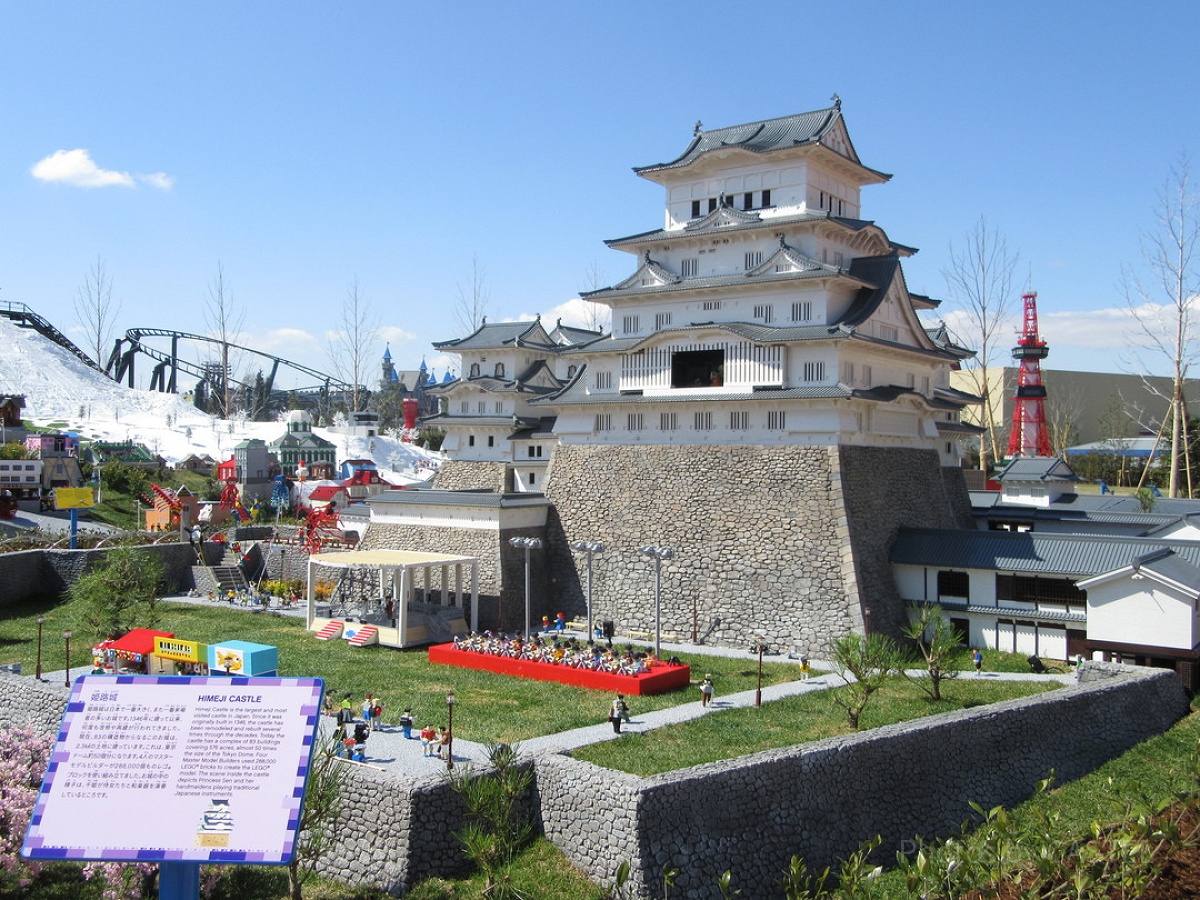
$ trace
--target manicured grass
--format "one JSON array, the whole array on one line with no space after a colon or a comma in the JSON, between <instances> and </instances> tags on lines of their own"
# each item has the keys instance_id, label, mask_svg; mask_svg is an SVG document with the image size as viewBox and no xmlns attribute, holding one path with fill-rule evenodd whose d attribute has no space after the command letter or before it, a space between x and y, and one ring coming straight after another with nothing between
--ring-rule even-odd
<instances>
[{"instance_id":1,"label":"manicured grass","mask_svg":"<svg viewBox=\"0 0 1200 900\"><path fill-rule=\"evenodd\" d=\"M424 723L444 724L447 690L456 691L455 734L471 741L518 743L524 739L603 722L612 696L605 692L429 663L424 650L397 650L378 647L352 648L344 641L321 642L304 629L303 619L228 608L169 603L158 603L159 618L153 627L205 644L237 639L277 646L280 652L280 675L324 678L327 691L350 692L356 707L368 690L384 699L384 722L395 722L406 706ZM36 658L37 615L43 615L43 671L64 669L63 629L72 629L72 655L76 675L90 670L88 650L96 637L89 630L82 610L75 603L40 599L0 610L0 663L22 662L24 672L33 674ZM693 657L684 654L681 661L692 664L694 682L711 672L721 694L754 689L758 666L755 658ZM657 696L628 698L634 715L699 699L698 688L685 688ZM763 661L763 685L787 682L798 677L796 665Z\"/></svg>"},{"instance_id":2,"label":"manicured grass","mask_svg":"<svg viewBox=\"0 0 1200 900\"><path fill-rule=\"evenodd\" d=\"M765 704L760 708L725 709L687 722L580 748L572 756L640 776L646 776L768 749L788 746L851 732L844 710L832 701L829 691L818 691ZM935 703L917 686L901 678L893 679L872 698L860 720L860 731L943 712L1039 693L1057 687L1054 683L1028 682L1003 682L966 676L943 684L943 701Z\"/></svg>"}]
</instances>

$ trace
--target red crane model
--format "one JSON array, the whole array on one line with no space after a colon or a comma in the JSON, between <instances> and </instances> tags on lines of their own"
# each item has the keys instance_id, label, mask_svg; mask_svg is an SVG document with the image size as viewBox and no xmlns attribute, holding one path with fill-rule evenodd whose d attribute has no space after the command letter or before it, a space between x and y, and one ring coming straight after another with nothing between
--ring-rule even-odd
<instances>
[{"instance_id":1,"label":"red crane model","mask_svg":"<svg viewBox=\"0 0 1200 900\"><path fill-rule=\"evenodd\" d=\"M1036 301L1037 293L1031 292L1023 295L1024 311L1024 327L1012 352L1012 357L1020 362L1017 388L1014 400L1014 410L1007 453L1011 457L1048 457L1053 455L1046 425L1044 406L1046 391L1041 379L1040 362L1049 352L1045 342L1039 338Z\"/></svg>"}]
</instances>

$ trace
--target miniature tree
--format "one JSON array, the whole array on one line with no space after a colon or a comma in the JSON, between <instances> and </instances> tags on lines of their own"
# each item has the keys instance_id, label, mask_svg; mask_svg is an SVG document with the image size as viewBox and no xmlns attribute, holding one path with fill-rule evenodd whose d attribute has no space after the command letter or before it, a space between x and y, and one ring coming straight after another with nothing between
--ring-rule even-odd
<instances>
[{"instance_id":1,"label":"miniature tree","mask_svg":"<svg viewBox=\"0 0 1200 900\"><path fill-rule=\"evenodd\" d=\"M516 749L506 744L497 744L489 750L488 757L494 772L480 774L469 764L450 771L447 776L451 788L462 797L470 820L456 835L468 857L479 867L485 878L484 896L515 897L521 896L508 882L506 871L518 851L527 843L533 832L533 826L527 816L520 815L518 807L533 780L532 768L518 765Z\"/></svg>"},{"instance_id":2,"label":"miniature tree","mask_svg":"<svg viewBox=\"0 0 1200 900\"><path fill-rule=\"evenodd\" d=\"M959 675L964 649L963 645L964 635L944 618L942 608L937 604L920 607L917 616L903 632L915 642L926 664L926 671L921 675L910 679L924 690L933 701L941 701L941 684L943 680L952 679Z\"/></svg>"},{"instance_id":3,"label":"miniature tree","mask_svg":"<svg viewBox=\"0 0 1200 900\"><path fill-rule=\"evenodd\" d=\"M302 900L303 885L314 875L316 863L327 852L335 837L334 830L338 814L342 810L341 791L347 767L336 755L338 741L335 735L314 751L315 758L309 770L303 810L298 826L295 854L288 865L289 900Z\"/></svg>"},{"instance_id":4,"label":"miniature tree","mask_svg":"<svg viewBox=\"0 0 1200 900\"><path fill-rule=\"evenodd\" d=\"M126 547L115 547L107 552L103 563L80 577L69 589L70 599L82 602L88 623L99 640L118 638L136 626L152 628L158 623L157 600L164 583L164 568L158 557L150 553Z\"/></svg>"},{"instance_id":5,"label":"miniature tree","mask_svg":"<svg viewBox=\"0 0 1200 900\"><path fill-rule=\"evenodd\" d=\"M892 639L882 634L863 635L848 633L836 639L830 649L829 656L835 670L847 683L830 693L834 702L846 711L851 728L857 731L861 714L873 694L903 667L903 654Z\"/></svg>"}]
</instances>

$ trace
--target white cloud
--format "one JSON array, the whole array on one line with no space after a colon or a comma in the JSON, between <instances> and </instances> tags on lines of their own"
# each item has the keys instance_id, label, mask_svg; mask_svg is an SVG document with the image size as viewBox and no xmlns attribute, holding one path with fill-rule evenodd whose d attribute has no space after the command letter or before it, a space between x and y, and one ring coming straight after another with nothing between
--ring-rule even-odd
<instances>
[{"instance_id":1,"label":"white cloud","mask_svg":"<svg viewBox=\"0 0 1200 900\"><path fill-rule=\"evenodd\" d=\"M380 339L387 343L403 344L417 340L418 336L414 333L406 330L397 326L381 326L378 330L378 334Z\"/></svg>"},{"instance_id":2,"label":"white cloud","mask_svg":"<svg viewBox=\"0 0 1200 900\"><path fill-rule=\"evenodd\" d=\"M125 172L102 169L93 161L88 150L84 149L69 150L59 150L39 161L31 169L31 173L36 179L46 182L67 184L87 188L115 186L134 187L140 182L162 190L170 190L175 180L163 172L135 176Z\"/></svg>"},{"instance_id":3,"label":"white cloud","mask_svg":"<svg viewBox=\"0 0 1200 900\"><path fill-rule=\"evenodd\" d=\"M173 186L174 182L174 178L162 172L158 172L149 174L137 176L138 180L153 187L163 190L170 190Z\"/></svg>"}]
</instances>

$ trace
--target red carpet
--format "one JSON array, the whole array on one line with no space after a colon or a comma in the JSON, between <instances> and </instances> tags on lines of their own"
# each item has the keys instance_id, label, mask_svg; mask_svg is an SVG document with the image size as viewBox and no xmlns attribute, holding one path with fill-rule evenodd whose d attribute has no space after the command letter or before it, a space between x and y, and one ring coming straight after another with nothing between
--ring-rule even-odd
<instances>
[{"instance_id":1,"label":"red carpet","mask_svg":"<svg viewBox=\"0 0 1200 900\"><path fill-rule=\"evenodd\" d=\"M690 666L672 666L662 663L655 664L649 673L635 676L613 674L535 661L517 659L489 654L458 650L452 643L431 646L427 652L430 662L489 671L523 678L561 683L634 696L658 694L686 686L690 683Z\"/></svg>"}]
</instances>

